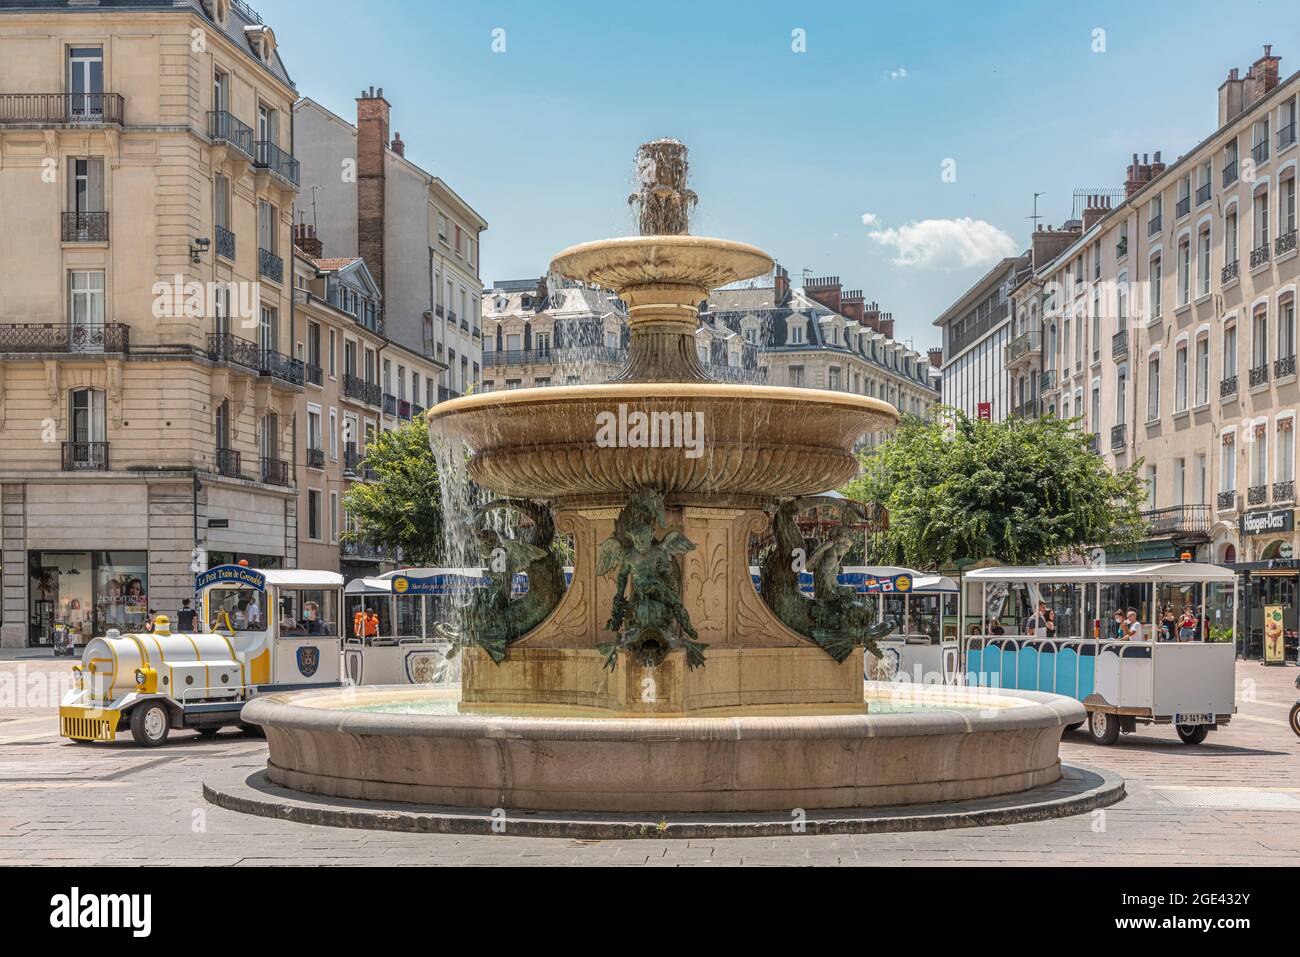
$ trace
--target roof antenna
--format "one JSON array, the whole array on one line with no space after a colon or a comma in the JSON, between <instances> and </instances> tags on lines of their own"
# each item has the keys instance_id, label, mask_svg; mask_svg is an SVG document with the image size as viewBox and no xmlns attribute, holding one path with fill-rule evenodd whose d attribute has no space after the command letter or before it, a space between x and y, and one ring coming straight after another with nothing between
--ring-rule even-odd
<instances>
[{"instance_id":1,"label":"roof antenna","mask_svg":"<svg viewBox=\"0 0 1300 957\"><path fill-rule=\"evenodd\" d=\"M1034 222L1034 231L1039 230L1039 223L1042 217L1037 213L1038 199L1041 196L1046 194L1043 192L1035 192L1033 195L1033 215L1026 217Z\"/></svg>"}]
</instances>

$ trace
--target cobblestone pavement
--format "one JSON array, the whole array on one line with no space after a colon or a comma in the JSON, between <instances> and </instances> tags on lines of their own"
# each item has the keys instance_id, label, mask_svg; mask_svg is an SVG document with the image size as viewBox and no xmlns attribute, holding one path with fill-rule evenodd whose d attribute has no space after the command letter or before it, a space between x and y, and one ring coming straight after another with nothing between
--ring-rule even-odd
<instances>
[{"instance_id":1,"label":"cobblestone pavement","mask_svg":"<svg viewBox=\"0 0 1300 957\"><path fill-rule=\"evenodd\" d=\"M1127 780L1128 798L1105 811L1041 823L939 832L851 836L663 841L579 841L499 836L416 835L316 827L243 815L208 805L200 795L201 781L217 768L263 766L266 743L227 731L208 743L181 731L163 749L139 749L127 738L110 745L77 745L58 737L53 680L68 674L69 660L12 650L0 658L0 864L75 865L157 863L215 865L316 864L391 865L582 864L686 865L909 864L1293 865L1300 862L1300 740L1287 727L1297 669L1237 663L1239 713L1230 725L1211 734L1203 746L1184 746L1171 728L1146 728L1108 748L1092 745L1081 732L1066 735L1061 752L1065 761L1115 770Z\"/></svg>"}]
</instances>

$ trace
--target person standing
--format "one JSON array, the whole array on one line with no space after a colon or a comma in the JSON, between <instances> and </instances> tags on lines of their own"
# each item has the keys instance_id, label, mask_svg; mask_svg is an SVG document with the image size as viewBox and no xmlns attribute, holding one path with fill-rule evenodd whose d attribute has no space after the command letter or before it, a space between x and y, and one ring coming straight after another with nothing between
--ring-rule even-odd
<instances>
[{"instance_id":1,"label":"person standing","mask_svg":"<svg viewBox=\"0 0 1300 957\"><path fill-rule=\"evenodd\" d=\"M179 631L188 633L194 631L196 614L195 609L192 608L192 600L187 598L183 600L177 615L177 626Z\"/></svg>"},{"instance_id":2,"label":"person standing","mask_svg":"<svg viewBox=\"0 0 1300 957\"><path fill-rule=\"evenodd\" d=\"M1139 619L1136 608L1129 608L1127 615L1127 635L1129 640L1138 641L1145 640L1142 623Z\"/></svg>"}]
</instances>

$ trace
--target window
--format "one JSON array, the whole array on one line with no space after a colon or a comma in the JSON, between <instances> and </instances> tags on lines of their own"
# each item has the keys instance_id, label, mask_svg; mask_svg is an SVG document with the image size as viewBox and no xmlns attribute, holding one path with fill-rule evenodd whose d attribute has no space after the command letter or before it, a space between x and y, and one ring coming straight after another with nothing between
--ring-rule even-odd
<instances>
[{"instance_id":1,"label":"window","mask_svg":"<svg viewBox=\"0 0 1300 957\"><path fill-rule=\"evenodd\" d=\"M1127 366L1120 366L1117 372L1115 421L1117 425L1123 425L1126 421L1127 397L1127 387L1128 371Z\"/></svg>"},{"instance_id":2,"label":"window","mask_svg":"<svg viewBox=\"0 0 1300 957\"><path fill-rule=\"evenodd\" d=\"M213 78L213 95L212 110L219 112L227 112L229 108L229 75L219 69L214 71Z\"/></svg>"},{"instance_id":3,"label":"window","mask_svg":"<svg viewBox=\"0 0 1300 957\"><path fill-rule=\"evenodd\" d=\"M321 491L311 488L308 492L308 539L314 541L319 541L321 537Z\"/></svg>"},{"instance_id":4,"label":"window","mask_svg":"<svg viewBox=\"0 0 1300 957\"><path fill-rule=\"evenodd\" d=\"M1295 477L1295 433L1293 428L1294 422L1293 417L1288 416L1277 419L1277 460L1274 467L1275 472L1274 481L1280 483L1293 482Z\"/></svg>"},{"instance_id":5,"label":"window","mask_svg":"<svg viewBox=\"0 0 1300 957\"><path fill-rule=\"evenodd\" d=\"M317 451L322 449L321 412L317 407L309 406L307 413L307 447L309 451Z\"/></svg>"},{"instance_id":6,"label":"window","mask_svg":"<svg viewBox=\"0 0 1300 957\"><path fill-rule=\"evenodd\" d=\"M1194 492L1194 500L1193 504L1202 505L1206 504L1207 484L1207 456L1203 453L1197 453L1194 460L1193 484Z\"/></svg>"},{"instance_id":7,"label":"window","mask_svg":"<svg viewBox=\"0 0 1300 957\"><path fill-rule=\"evenodd\" d=\"M100 213L106 211L104 188L104 168L102 158L68 158L68 212L84 214L89 213Z\"/></svg>"},{"instance_id":8,"label":"window","mask_svg":"<svg viewBox=\"0 0 1300 957\"><path fill-rule=\"evenodd\" d=\"M1181 458L1174 461L1174 476L1172 505L1179 507L1184 506L1186 475L1186 460Z\"/></svg>"},{"instance_id":9,"label":"window","mask_svg":"<svg viewBox=\"0 0 1300 957\"><path fill-rule=\"evenodd\" d=\"M336 491L330 491L330 514L329 518L330 536L330 542L337 545L339 538L339 493Z\"/></svg>"},{"instance_id":10,"label":"window","mask_svg":"<svg viewBox=\"0 0 1300 957\"><path fill-rule=\"evenodd\" d=\"M1158 474L1156 465L1148 465L1146 468L1146 477L1147 497L1146 506L1148 510L1155 510L1157 506L1157 488Z\"/></svg>"},{"instance_id":11,"label":"window","mask_svg":"<svg viewBox=\"0 0 1300 957\"><path fill-rule=\"evenodd\" d=\"M1225 267L1235 264L1239 258L1238 235L1238 219L1236 205L1231 210L1225 217Z\"/></svg>"},{"instance_id":12,"label":"window","mask_svg":"<svg viewBox=\"0 0 1300 957\"><path fill-rule=\"evenodd\" d=\"M230 180L222 174L217 174L214 178L214 224L221 229L231 231L232 216ZM218 252L222 247L218 244Z\"/></svg>"},{"instance_id":13,"label":"window","mask_svg":"<svg viewBox=\"0 0 1300 957\"><path fill-rule=\"evenodd\" d=\"M277 414L268 412L263 416L260 424L259 447L261 457L268 460L277 460L279 456L279 418Z\"/></svg>"},{"instance_id":14,"label":"window","mask_svg":"<svg viewBox=\"0 0 1300 957\"><path fill-rule=\"evenodd\" d=\"M275 206L264 200L259 200L258 234L259 248L276 256L278 249L276 223L278 219L278 211Z\"/></svg>"},{"instance_id":15,"label":"window","mask_svg":"<svg viewBox=\"0 0 1300 957\"><path fill-rule=\"evenodd\" d=\"M1224 493L1231 493L1236 491L1236 452L1235 437L1233 433L1228 433L1222 438L1219 484L1219 492Z\"/></svg>"},{"instance_id":16,"label":"window","mask_svg":"<svg viewBox=\"0 0 1300 957\"><path fill-rule=\"evenodd\" d=\"M1148 360L1148 386L1147 409L1147 421L1156 421L1159 417L1160 362L1159 354L1155 353Z\"/></svg>"},{"instance_id":17,"label":"window","mask_svg":"<svg viewBox=\"0 0 1300 957\"><path fill-rule=\"evenodd\" d=\"M1296 336L1294 298L1290 297L1280 301L1278 309L1278 326L1277 355L1279 359L1287 359L1294 358L1296 351Z\"/></svg>"},{"instance_id":18,"label":"window","mask_svg":"<svg viewBox=\"0 0 1300 957\"><path fill-rule=\"evenodd\" d=\"M69 317L72 326L92 328L102 328L105 321L105 274L101 271L74 271L69 274ZM90 344L99 342L99 336L75 337L74 347L88 348Z\"/></svg>"},{"instance_id":19,"label":"window","mask_svg":"<svg viewBox=\"0 0 1300 957\"><path fill-rule=\"evenodd\" d=\"M1235 321L1229 319L1225 324L1223 335L1223 376L1225 380L1233 378L1237 375L1237 333Z\"/></svg>"},{"instance_id":20,"label":"window","mask_svg":"<svg viewBox=\"0 0 1300 957\"><path fill-rule=\"evenodd\" d=\"M258 123L257 136L259 141L278 145L278 111L263 104L259 104L258 111Z\"/></svg>"},{"instance_id":21,"label":"window","mask_svg":"<svg viewBox=\"0 0 1300 957\"><path fill-rule=\"evenodd\" d=\"M228 450L230 446L230 419L229 404L227 400L223 400L216 408L215 417L215 429L216 449L221 450Z\"/></svg>"},{"instance_id":22,"label":"window","mask_svg":"<svg viewBox=\"0 0 1300 957\"><path fill-rule=\"evenodd\" d=\"M337 410L334 407L329 410L329 445L330 457L332 461L338 461L338 436L337 432L338 422Z\"/></svg>"},{"instance_id":23,"label":"window","mask_svg":"<svg viewBox=\"0 0 1300 957\"><path fill-rule=\"evenodd\" d=\"M1182 342L1177 346L1175 356L1175 400L1174 409L1175 413L1186 411L1188 395L1188 351L1186 342Z\"/></svg>"},{"instance_id":24,"label":"window","mask_svg":"<svg viewBox=\"0 0 1300 957\"><path fill-rule=\"evenodd\" d=\"M1161 256L1158 254L1152 257L1150 264L1150 278L1151 316L1154 320L1162 314L1162 265Z\"/></svg>"},{"instance_id":25,"label":"window","mask_svg":"<svg viewBox=\"0 0 1300 957\"><path fill-rule=\"evenodd\" d=\"M104 442L106 438L105 407L105 394L100 390L87 388L73 390L70 394L68 439L73 445L73 462L81 464L90 464L103 456L97 456L90 444Z\"/></svg>"},{"instance_id":26,"label":"window","mask_svg":"<svg viewBox=\"0 0 1300 957\"><path fill-rule=\"evenodd\" d=\"M1197 406L1205 405L1209 400L1209 342L1208 333L1198 338L1196 342L1196 395L1195 402Z\"/></svg>"},{"instance_id":27,"label":"window","mask_svg":"<svg viewBox=\"0 0 1300 957\"><path fill-rule=\"evenodd\" d=\"M1093 385L1091 395L1091 431L1100 437L1101 429L1100 406L1100 389L1099 385Z\"/></svg>"},{"instance_id":28,"label":"window","mask_svg":"<svg viewBox=\"0 0 1300 957\"><path fill-rule=\"evenodd\" d=\"M103 79L104 67L102 47L70 47L67 54L67 92L69 96L68 108L72 118L81 119L102 117L104 107L104 92Z\"/></svg>"},{"instance_id":29,"label":"window","mask_svg":"<svg viewBox=\"0 0 1300 957\"><path fill-rule=\"evenodd\" d=\"M1294 175L1281 181L1280 188L1281 192L1279 213L1280 223L1280 235L1286 235L1296 230L1296 184Z\"/></svg>"},{"instance_id":30,"label":"window","mask_svg":"<svg viewBox=\"0 0 1300 957\"><path fill-rule=\"evenodd\" d=\"M262 306L259 330L261 349L266 352L277 352L278 338L278 314L276 309L266 306Z\"/></svg>"},{"instance_id":31,"label":"window","mask_svg":"<svg viewBox=\"0 0 1300 957\"><path fill-rule=\"evenodd\" d=\"M328 374L331 379L336 378L336 349L337 345L336 338L336 331L331 329L328 334L328 352L327 356L328 368Z\"/></svg>"},{"instance_id":32,"label":"window","mask_svg":"<svg viewBox=\"0 0 1300 957\"><path fill-rule=\"evenodd\" d=\"M804 370L802 366L793 366L789 368L790 385L793 387L803 387L804 383Z\"/></svg>"},{"instance_id":33,"label":"window","mask_svg":"<svg viewBox=\"0 0 1300 957\"><path fill-rule=\"evenodd\" d=\"M1267 187L1254 196L1254 246L1257 248L1268 245L1270 235L1268 219L1269 209L1269 199Z\"/></svg>"},{"instance_id":34,"label":"window","mask_svg":"<svg viewBox=\"0 0 1300 957\"><path fill-rule=\"evenodd\" d=\"M1251 474L1249 488L1256 488L1267 485L1268 465L1267 433L1263 425L1255 426L1254 435L1254 440L1251 444L1250 457L1250 466Z\"/></svg>"},{"instance_id":35,"label":"window","mask_svg":"<svg viewBox=\"0 0 1300 957\"><path fill-rule=\"evenodd\" d=\"M443 244L447 244L448 240L448 235L447 230L448 222L446 216L440 213L438 216L437 226L438 232L438 238Z\"/></svg>"},{"instance_id":36,"label":"window","mask_svg":"<svg viewBox=\"0 0 1300 957\"><path fill-rule=\"evenodd\" d=\"M1179 306L1187 305L1190 300L1190 291L1191 287L1190 276L1191 272L1190 253L1190 244L1188 239L1184 238L1178 244L1178 300Z\"/></svg>"},{"instance_id":37,"label":"window","mask_svg":"<svg viewBox=\"0 0 1300 957\"><path fill-rule=\"evenodd\" d=\"M1200 231L1198 239L1198 296L1204 296L1209 294L1211 287L1211 233L1208 226Z\"/></svg>"},{"instance_id":38,"label":"window","mask_svg":"<svg viewBox=\"0 0 1300 957\"><path fill-rule=\"evenodd\" d=\"M1266 307L1262 306L1253 314L1252 327L1252 369L1256 369L1267 365L1268 357L1267 314Z\"/></svg>"}]
</instances>

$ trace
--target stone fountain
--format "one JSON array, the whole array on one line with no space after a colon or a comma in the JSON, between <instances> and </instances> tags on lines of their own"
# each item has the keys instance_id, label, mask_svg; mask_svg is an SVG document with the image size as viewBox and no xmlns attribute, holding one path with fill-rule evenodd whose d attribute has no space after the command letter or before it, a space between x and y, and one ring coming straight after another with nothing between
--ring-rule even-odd
<instances>
[{"instance_id":1,"label":"stone fountain","mask_svg":"<svg viewBox=\"0 0 1300 957\"><path fill-rule=\"evenodd\" d=\"M1053 782L1061 775L1057 751L1062 726L1084 718L1076 702L1016 693L922 700L910 708L887 702L887 689L864 687L864 651L882 631L834 579L850 540L842 534L806 551L793 520L801 510L833 503L853 522L865 518L853 505L819 496L855 477L854 445L865 433L892 429L899 415L884 401L844 392L719 383L710 377L695 347L699 308L713 288L771 272L774 261L755 246L687 234L695 194L687 188L687 148L673 140L643 145L638 155L640 235L573 246L554 258L552 273L617 292L629 309L630 341L626 365L607 383L475 394L440 404L427 413L432 438L460 440L472 450L469 476L499 497L475 515L506 509L523 515L522 534L506 539L491 525L475 521L492 585L476 594L455 636L463 658L460 694L408 688L277 694L251 702L244 714L268 731L270 780L287 787L329 795L461 806L612 812L688 812L860 807L1008 793ZM574 551L572 581L565 590L555 535L570 535ZM758 590L749 571L753 543L770 541ZM510 582L521 570L529 575L529 594L512 599ZM814 572L815 598L799 594L797 571ZM431 713L428 702L441 696L447 713Z\"/></svg>"}]
</instances>

